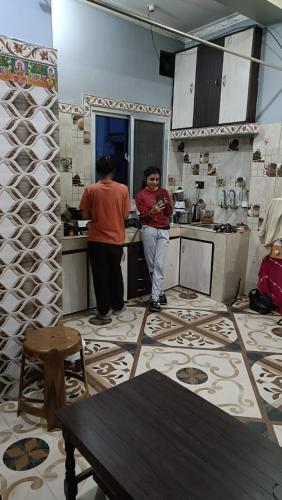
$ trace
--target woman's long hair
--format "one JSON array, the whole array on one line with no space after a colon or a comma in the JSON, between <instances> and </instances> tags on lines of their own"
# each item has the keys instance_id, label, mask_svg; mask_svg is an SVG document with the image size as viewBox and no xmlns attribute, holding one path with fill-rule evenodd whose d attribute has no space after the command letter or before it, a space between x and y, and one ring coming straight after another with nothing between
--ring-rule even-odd
<instances>
[{"instance_id":1,"label":"woman's long hair","mask_svg":"<svg viewBox=\"0 0 282 500\"><path fill-rule=\"evenodd\" d=\"M143 189L146 187L147 183L147 179L150 175L155 174L159 174L161 178L161 172L159 168L157 167L151 166L147 168L146 168L144 172L144 176L142 184L141 189Z\"/></svg>"}]
</instances>

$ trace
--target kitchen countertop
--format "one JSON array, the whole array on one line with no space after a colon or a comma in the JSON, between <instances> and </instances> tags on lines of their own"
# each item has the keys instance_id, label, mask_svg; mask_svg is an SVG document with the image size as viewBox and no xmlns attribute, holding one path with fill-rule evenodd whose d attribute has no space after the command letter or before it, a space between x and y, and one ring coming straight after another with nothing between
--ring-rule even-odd
<instances>
[{"instance_id":1,"label":"kitchen countertop","mask_svg":"<svg viewBox=\"0 0 282 500\"><path fill-rule=\"evenodd\" d=\"M206 237L210 238L213 242L215 238L224 238L232 236L242 236L250 231L239 232L235 233L219 233L215 232L212 228L202 227L197 226L189 224L172 224L170 228L170 238L183 236L187 237L191 236L192 238L201 239L201 238L205 239L204 233L210 233ZM63 252L70 252L87 249L87 236L83 235L76 236L68 236L63 238ZM124 245L129 244L133 242L141 242L141 232L135 228L127 228L125 231L125 240Z\"/></svg>"}]
</instances>

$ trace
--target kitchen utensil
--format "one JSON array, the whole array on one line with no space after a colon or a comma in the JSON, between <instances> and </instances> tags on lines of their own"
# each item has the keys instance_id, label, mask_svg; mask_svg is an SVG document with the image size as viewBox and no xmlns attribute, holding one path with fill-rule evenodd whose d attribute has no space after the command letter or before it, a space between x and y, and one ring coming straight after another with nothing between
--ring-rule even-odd
<instances>
[{"instance_id":1,"label":"kitchen utensil","mask_svg":"<svg viewBox=\"0 0 282 500\"><path fill-rule=\"evenodd\" d=\"M176 191L173 194L173 199L178 202L184 201L184 191L182 187L180 187L182 186L178 187Z\"/></svg>"},{"instance_id":2,"label":"kitchen utensil","mask_svg":"<svg viewBox=\"0 0 282 500\"><path fill-rule=\"evenodd\" d=\"M177 213L177 222L180 224L190 224L192 220L192 215L191 211L186 210Z\"/></svg>"},{"instance_id":3,"label":"kitchen utensil","mask_svg":"<svg viewBox=\"0 0 282 500\"><path fill-rule=\"evenodd\" d=\"M198 203L194 203L196 204L192 204L191 210L192 214L192 222L198 222L200 221L201 213L201 209Z\"/></svg>"}]
</instances>

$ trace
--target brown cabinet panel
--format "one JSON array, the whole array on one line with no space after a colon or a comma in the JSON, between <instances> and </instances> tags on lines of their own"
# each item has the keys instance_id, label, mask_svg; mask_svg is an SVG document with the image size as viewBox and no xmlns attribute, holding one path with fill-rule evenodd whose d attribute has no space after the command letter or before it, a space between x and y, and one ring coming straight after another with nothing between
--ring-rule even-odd
<instances>
[{"instance_id":1,"label":"brown cabinet panel","mask_svg":"<svg viewBox=\"0 0 282 500\"><path fill-rule=\"evenodd\" d=\"M150 279L147 265L144 254L143 247L142 243L138 242L129 246L128 251L128 299L134 298L145 294L149 293L151 288L151 283Z\"/></svg>"}]
</instances>

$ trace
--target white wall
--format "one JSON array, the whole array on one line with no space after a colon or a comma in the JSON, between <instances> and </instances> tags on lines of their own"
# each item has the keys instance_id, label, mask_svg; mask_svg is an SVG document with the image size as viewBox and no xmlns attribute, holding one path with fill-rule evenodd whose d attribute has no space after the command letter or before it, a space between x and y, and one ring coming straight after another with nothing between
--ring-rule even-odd
<instances>
[{"instance_id":1,"label":"white wall","mask_svg":"<svg viewBox=\"0 0 282 500\"><path fill-rule=\"evenodd\" d=\"M172 79L167 77L159 76L159 62L153 44L150 30L113 15L95 7L75 0L53 0L52 7L54 47L58 49L59 101L76 104L81 104L81 95L85 93L135 102L165 106L171 106ZM154 34L156 46L159 50L176 51L182 48L183 44L170 38Z\"/></svg>"},{"instance_id":2,"label":"white wall","mask_svg":"<svg viewBox=\"0 0 282 500\"><path fill-rule=\"evenodd\" d=\"M45 47L53 47L52 36L51 0L0 0L0 34L25 41Z\"/></svg>"}]
</instances>

